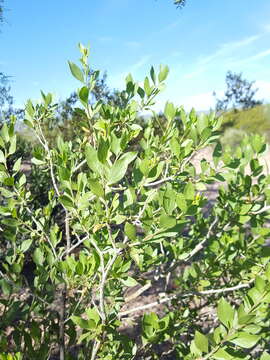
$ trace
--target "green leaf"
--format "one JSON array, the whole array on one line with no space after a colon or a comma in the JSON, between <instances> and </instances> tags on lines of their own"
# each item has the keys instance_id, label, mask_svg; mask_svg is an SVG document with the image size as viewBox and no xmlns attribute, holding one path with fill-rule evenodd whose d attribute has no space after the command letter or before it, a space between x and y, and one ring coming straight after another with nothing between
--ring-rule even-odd
<instances>
[{"instance_id":1,"label":"green leaf","mask_svg":"<svg viewBox=\"0 0 270 360\"><path fill-rule=\"evenodd\" d=\"M121 149L120 142L121 144L121 138L117 138L117 136L113 133L112 132L111 139L111 149L113 153L117 156L119 153Z\"/></svg>"},{"instance_id":2,"label":"green leaf","mask_svg":"<svg viewBox=\"0 0 270 360\"><path fill-rule=\"evenodd\" d=\"M33 255L33 259L36 264L41 266L44 262L44 255L41 249L40 248L36 248Z\"/></svg>"},{"instance_id":3,"label":"green leaf","mask_svg":"<svg viewBox=\"0 0 270 360\"><path fill-rule=\"evenodd\" d=\"M89 320L94 320L95 323L97 326L100 321L100 317L98 311L94 308L88 308L87 310L86 308L86 313Z\"/></svg>"},{"instance_id":4,"label":"green leaf","mask_svg":"<svg viewBox=\"0 0 270 360\"><path fill-rule=\"evenodd\" d=\"M186 203L185 196L183 194L179 193L178 195L177 193L176 199L176 203L180 210L184 213L186 213L188 208L187 205L187 201Z\"/></svg>"},{"instance_id":5,"label":"green leaf","mask_svg":"<svg viewBox=\"0 0 270 360\"><path fill-rule=\"evenodd\" d=\"M220 349L212 355L213 359L222 360L232 360L233 358L232 356L223 349Z\"/></svg>"},{"instance_id":6,"label":"green leaf","mask_svg":"<svg viewBox=\"0 0 270 360\"><path fill-rule=\"evenodd\" d=\"M208 341L207 337L198 331L195 332L195 337L194 339L196 347L203 352L206 353L208 352Z\"/></svg>"},{"instance_id":7,"label":"green leaf","mask_svg":"<svg viewBox=\"0 0 270 360\"><path fill-rule=\"evenodd\" d=\"M266 351L264 352L263 353L261 357L260 360L270 360L270 356Z\"/></svg>"},{"instance_id":8,"label":"green leaf","mask_svg":"<svg viewBox=\"0 0 270 360\"><path fill-rule=\"evenodd\" d=\"M253 148L256 153L259 153L261 149L264 144L262 140L262 137L259 135L257 134L253 136L251 140L251 144Z\"/></svg>"},{"instance_id":9,"label":"green leaf","mask_svg":"<svg viewBox=\"0 0 270 360\"><path fill-rule=\"evenodd\" d=\"M86 105L88 104L89 91L88 87L84 86L80 89L78 96L79 94L79 97L83 104Z\"/></svg>"},{"instance_id":10,"label":"green leaf","mask_svg":"<svg viewBox=\"0 0 270 360\"><path fill-rule=\"evenodd\" d=\"M238 333L236 338L229 341L243 348L251 348L256 345L256 344L260 339L261 338L260 335L250 334L245 332L242 332Z\"/></svg>"},{"instance_id":11,"label":"green leaf","mask_svg":"<svg viewBox=\"0 0 270 360\"><path fill-rule=\"evenodd\" d=\"M145 95L145 90L144 92L143 88L140 87L139 86L137 91L139 95L141 98L142 99L143 99Z\"/></svg>"},{"instance_id":12,"label":"green leaf","mask_svg":"<svg viewBox=\"0 0 270 360\"><path fill-rule=\"evenodd\" d=\"M94 194L99 197L104 198L104 190L102 186L98 181L99 180L95 180L89 179L89 184L90 188L93 193Z\"/></svg>"},{"instance_id":13,"label":"green leaf","mask_svg":"<svg viewBox=\"0 0 270 360\"><path fill-rule=\"evenodd\" d=\"M195 188L192 182L188 182L185 187L184 190L184 195L187 200L194 200L195 194Z\"/></svg>"},{"instance_id":14,"label":"green leaf","mask_svg":"<svg viewBox=\"0 0 270 360\"><path fill-rule=\"evenodd\" d=\"M176 137L173 137L170 142L170 147L173 153L176 157L179 157L180 153L180 148L179 139L178 141Z\"/></svg>"},{"instance_id":15,"label":"green leaf","mask_svg":"<svg viewBox=\"0 0 270 360\"><path fill-rule=\"evenodd\" d=\"M7 198L9 198L13 197L14 194L12 194L14 193L2 187L0 189L0 193L3 194L1 195Z\"/></svg>"},{"instance_id":16,"label":"green leaf","mask_svg":"<svg viewBox=\"0 0 270 360\"><path fill-rule=\"evenodd\" d=\"M153 66L151 66L150 73L151 78L154 84L156 84L156 77L155 72Z\"/></svg>"},{"instance_id":17,"label":"green leaf","mask_svg":"<svg viewBox=\"0 0 270 360\"><path fill-rule=\"evenodd\" d=\"M213 160L216 167L217 167L219 160L222 156L222 147L220 142L218 142L215 147L214 151L213 152Z\"/></svg>"},{"instance_id":18,"label":"green leaf","mask_svg":"<svg viewBox=\"0 0 270 360\"><path fill-rule=\"evenodd\" d=\"M80 327L80 328L85 329L87 330L92 328L91 324L89 324L89 321L77 316L72 316L70 317L73 322Z\"/></svg>"},{"instance_id":19,"label":"green leaf","mask_svg":"<svg viewBox=\"0 0 270 360\"><path fill-rule=\"evenodd\" d=\"M12 170L16 172L18 172L20 170L21 166L21 158L20 158L18 159L17 159L13 166Z\"/></svg>"},{"instance_id":20,"label":"green leaf","mask_svg":"<svg viewBox=\"0 0 270 360\"><path fill-rule=\"evenodd\" d=\"M128 276L128 277L124 279L120 279L123 284L128 287L133 287L139 284L138 283L135 279L131 278L133 277Z\"/></svg>"},{"instance_id":21,"label":"green leaf","mask_svg":"<svg viewBox=\"0 0 270 360\"><path fill-rule=\"evenodd\" d=\"M82 82L84 82L84 77L82 72L80 68L75 64L69 61L68 62L70 69L71 72L74 77L78 80Z\"/></svg>"},{"instance_id":22,"label":"green leaf","mask_svg":"<svg viewBox=\"0 0 270 360\"><path fill-rule=\"evenodd\" d=\"M9 134L9 130L7 125L5 122L1 129L0 133L2 137L6 143L8 142L10 138Z\"/></svg>"},{"instance_id":23,"label":"green leaf","mask_svg":"<svg viewBox=\"0 0 270 360\"><path fill-rule=\"evenodd\" d=\"M264 293L266 287L266 283L264 279L258 275L257 275L255 279L255 287L260 293Z\"/></svg>"},{"instance_id":24,"label":"green leaf","mask_svg":"<svg viewBox=\"0 0 270 360\"><path fill-rule=\"evenodd\" d=\"M129 164L136 158L137 154L137 152L129 152L122 155L121 159L116 160L116 161L110 169L109 171L108 180L108 184L111 185L120 181L125 175Z\"/></svg>"},{"instance_id":25,"label":"green leaf","mask_svg":"<svg viewBox=\"0 0 270 360\"><path fill-rule=\"evenodd\" d=\"M33 241L33 239L29 239L24 241L23 241L21 245L20 246L20 251L25 252L29 249Z\"/></svg>"},{"instance_id":26,"label":"green leaf","mask_svg":"<svg viewBox=\"0 0 270 360\"><path fill-rule=\"evenodd\" d=\"M103 175L103 169L102 165L98 159L97 151L89 144L86 147L85 154L88 166L93 172L99 175Z\"/></svg>"},{"instance_id":27,"label":"green leaf","mask_svg":"<svg viewBox=\"0 0 270 360\"><path fill-rule=\"evenodd\" d=\"M169 70L168 66L162 66L161 64L159 73L158 77L159 81L160 82L164 81L167 77L169 72Z\"/></svg>"},{"instance_id":28,"label":"green leaf","mask_svg":"<svg viewBox=\"0 0 270 360\"><path fill-rule=\"evenodd\" d=\"M145 336L148 338L150 338L154 336L156 331L159 327L159 319L155 312L154 314L153 312L149 314L144 314L142 322L142 324Z\"/></svg>"},{"instance_id":29,"label":"green leaf","mask_svg":"<svg viewBox=\"0 0 270 360\"><path fill-rule=\"evenodd\" d=\"M16 135L15 135L11 137L10 141L10 145L8 153L10 155L14 154L16 150Z\"/></svg>"},{"instance_id":30,"label":"green leaf","mask_svg":"<svg viewBox=\"0 0 270 360\"><path fill-rule=\"evenodd\" d=\"M136 241L136 226L130 223L126 222L125 224L124 231L126 235L129 239L134 241L135 239Z\"/></svg>"},{"instance_id":31,"label":"green leaf","mask_svg":"<svg viewBox=\"0 0 270 360\"><path fill-rule=\"evenodd\" d=\"M8 295L10 294L12 289L11 285L8 281L4 279L0 279L0 286L4 295Z\"/></svg>"},{"instance_id":32,"label":"green leaf","mask_svg":"<svg viewBox=\"0 0 270 360\"><path fill-rule=\"evenodd\" d=\"M173 104L169 102L167 102L165 106L164 114L169 122L170 122L174 119L176 112L176 110Z\"/></svg>"},{"instance_id":33,"label":"green leaf","mask_svg":"<svg viewBox=\"0 0 270 360\"><path fill-rule=\"evenodd\" d=\"M218 304L217 313L219 320L228 328L230 328L232 325L234 317L234 310L228 302L223 298L221 298Z\"/></svg>"},{"instance_id":34,"label":"green leaf","mask_svg":"<svg viewBox=\"0 0 270 360\"><path fill-rule=\"evenodd\" d=\"M152 92L150 84L148 77L146 77L144 81L144 90L148 98L150 96Z\"/></svg>"},{"instance_id":35,"label":"green leaf","mask_svg":"<svg viewBox=\"0 0 270 360\"><path fill-rule=\"evenodd\" d=\"M105 163L106 162L109 148L109 144L107 140L106 142L102 137L99 140L98 148L97 152L98 158L101 163Z\"/></svg>"},{"instance_id":36,"label":"green leaf","mask_svg":"<svg viewBox=\"0 0 270 360\"><path fill-rule=\"evenodd\" d=\"M202 114L199 116L198 117L196 126L199 134L203 134L201 133L207 128L208 124L208 119L206 115L204 114Z\"/></svg>"},{"instance_id":37,"label":"green leaf","mask_svg":"<svg viewBox=\"0 0 270 360\"><path fill-rule=\"evenodd\" d=\"M244 204L241 206L240 213L242 215L243 215L247 214L250 210L252 208L253 204Z\"/></svg>"},{"instance_id":38,"label":"green leaf","mask_svg":"<svg viewBox=\"0 0 270 360\"><path fill-rule=\"evenodd\" d=\"M31 162L36 165L38 166L41 165L45 164L45 161L43 160L38 159L34 157L35 158L31 158Z\"/></svg>"},{"instance_id":39,"label":"green leaf","mask_svg":"<svg viewBox=\"0 0 270 360\"><path fill-rule=\"evenodd\" d=\"M176 224L176 220L175 218L171 216L166 216L168 215L164 214L162 216L161 214L160 221L160 225L161 227L166 229L174 227Z\"/></svg>"},{"instance_id":40,"label":"green leaf","mask_svg":"<svg viewBox=\"0 0 270 360\"><path fill-rule=\"evenodd\" d=\"M59 199L62 204L66 207L70 208L74 208L72 207L74 206L73 201L69 196L65 195L61 195Z\"/></svg>"},{"instance_id":41,"label":"green leaf","mask_svg":"<svg viewBox=\"0 0 270 360\"><path fill-rule=\"evenodd\" d=\"M5 164L6 163L6 159L4 154L2 150L0 150L0 163L4 163Z\"/></svg>"}]
</instances>

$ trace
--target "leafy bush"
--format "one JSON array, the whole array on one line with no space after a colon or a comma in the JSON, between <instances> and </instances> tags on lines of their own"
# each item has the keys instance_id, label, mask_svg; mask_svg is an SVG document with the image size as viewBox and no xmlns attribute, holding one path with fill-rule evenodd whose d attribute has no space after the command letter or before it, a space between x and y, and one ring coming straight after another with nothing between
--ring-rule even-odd
<instances>
[{"instance_id":1,"label":"leafy bush","mask_svg":"<svg viewBox=\"0 0 270 360\"><path fill-rule=\"evenodd\" d=\"M85 119L84 131L72 141L65 142L59 136L56 147L50 147L43 131L43 123L55 116L51 93L44 96L39 104L27 103L25 123L34 130L42 148L35 152L31 162L49 174L50 182L47 204L34 207L32 191L21 168L20 157L9 170L6 161L15 153L16 136L13 123L2 127L0 136L1 248L0 359L181 359L269 359L269 354L270 252L266 244L270 231L268 227L270 202L270 177L265 175L258 159L267 149L263 139L258 135L251 138L233 152L223 151L218 139L221 120L211 114L198 117L193 110L188 114L181 108L167 102L164 111L166 122L162 122L162 134L156 134L157 117L154 113L144 129L136 123L140 112L152 108L156 97L163 88L168 72L168 67L161 67L157 74L152 67L142 86L135 82L130 75L126 78L125 105L120 107L100 102L90 104L88 100L93 86L93 79L89 80L88 49L80 45L82 68L70 62L71 73L82 84L78 94L82 107L81 112ZM198 152L211 144L214 146L212 163L202 159L198 170L190 162ZM211 207L205 189L213 183L220 183L218 197ZM142 294L150 294L147 303L135 304ZM54 217L55 209L62 209L62 223ZM134 332L128 335L128 324L133 324Z\"/></svg>"}]
</instances>

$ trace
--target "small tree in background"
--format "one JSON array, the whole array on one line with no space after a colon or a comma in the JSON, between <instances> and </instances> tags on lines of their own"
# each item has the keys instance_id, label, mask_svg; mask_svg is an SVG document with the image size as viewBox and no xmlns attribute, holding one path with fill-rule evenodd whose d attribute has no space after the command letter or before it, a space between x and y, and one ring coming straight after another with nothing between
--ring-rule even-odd
<instances>
[{"instance_id":1,"label":"small tree in background","mask_svg":"<svg viewBox=\"0 0 270 360\"><path fill-rule=\"evenodd\" d=\"M0 123L3 122L5 115L6 114L10 112L13 102L13 98L10 93L9 78L8 76L1 72L0 73Z\"/></svg>"},{"instance_id":2,"label":"small tree in background","mask_svg":"<svg viewBox=\"0 0 270 360\"><path fill-rule=\"evenodd\" d=\"M255 96L258 89L253 89L254 81L250 82L242 77L242 73L233 73L229 70L226 75L226 86L225 97L222 99L217 99L216 106L216 111L224 111L230 109L249 109L255 106L262 104L262 100L256 100ZM214 91L214 97L216 94Z\"/></svg>"},{"instance_id":3,"label":"small tree in background","mask_svg":"<svg viewBox=\"0 0 270 360\"><path fill-rule=\"evenodd\" d=\"M182 8L184 5L185 7L186 1L187 0L174 0L174 4L179 8L180 6Z\"/></svg>"}]
</instances>

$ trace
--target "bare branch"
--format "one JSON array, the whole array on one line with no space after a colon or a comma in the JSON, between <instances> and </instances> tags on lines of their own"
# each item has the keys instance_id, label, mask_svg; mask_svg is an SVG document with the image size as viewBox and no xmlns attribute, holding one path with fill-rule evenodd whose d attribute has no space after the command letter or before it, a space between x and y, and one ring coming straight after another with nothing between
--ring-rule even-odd
<instances>
[{"instance_id":1,"label":"bare branch","mask_svg":"<svg viewBox=\"0 0 270 360\"><path fill-rule=\"evenodd\" d=\"M140 311L149 309L164 303L167 303L173 300L195 296L201 296L218 294L223 293L231 292L239 290L246 288L249 288L251 284L255 281L253 280L249 282L244 284L239 284L235 286L226 288L214 289L207 290L199 292L194 291L180 294L174 294L176 295L161 297L165 293L159 294L159 299L154 302L134 308L126 310L126 311L119 312L118 316L121 317L128 315L132 313Z\"/></svg>"}]
</instances>

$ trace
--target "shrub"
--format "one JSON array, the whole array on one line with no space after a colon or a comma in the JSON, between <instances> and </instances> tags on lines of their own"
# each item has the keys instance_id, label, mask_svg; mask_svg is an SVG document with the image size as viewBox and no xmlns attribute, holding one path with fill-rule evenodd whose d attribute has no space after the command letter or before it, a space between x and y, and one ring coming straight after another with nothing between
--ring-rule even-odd
<instances>
[{"instance_id":1,"label":"shrub","mask_svg":"<svg viewBox=\"0 0 270 360\"><path fill-rule=\"evenodd\" d=\"M156 134L156 114L151 118L144 129L136 123L139 112L152 108L156 97L163 88L168 72L168 67L161 67L157 74L153 68L141 87L128 75L125 90L126 105L120 107L100 102L90 105L88 101L93 85L93 79L89 81L88 50L80 44L82 68L70 62L71 73L83 84L77 92L82 106L81 113L85 120L83 135L67 143L59 136L56 147L50 148L43 131L43 122L54 116L55 109L51 94L43 95L41 103L35 105L29 100L26 106L26 124L34 130L43 148L35 152L32 162L50 175L48 204L32 207L33 197L21 168L20 157L9 170L6 163L15 151L16 137L13 123L2 126L0 139L1 225L1 319L0 345L1 359L174 359L268 359L269 336L270 252L265 243L269 234L270 178L264 174L257 158L267 149L260 136L255 136L232 153L223 150L218 140L221 121L212 114L198 117L193 110L188 114L171 103L166 103L161 135ZM191 161L200 150L212 144L214 146L212 163L201 159L201 170L195 169ZM218 197L205 216L205 208L208 204L207 185L220 182ZM127 323L138 323L138 327L131 336L127 334ZM55 209L62 209L63 219L61 225L54 217ZM136 304L141 294L151 294L147 303Z\"/></svg>"}]
</instances>

